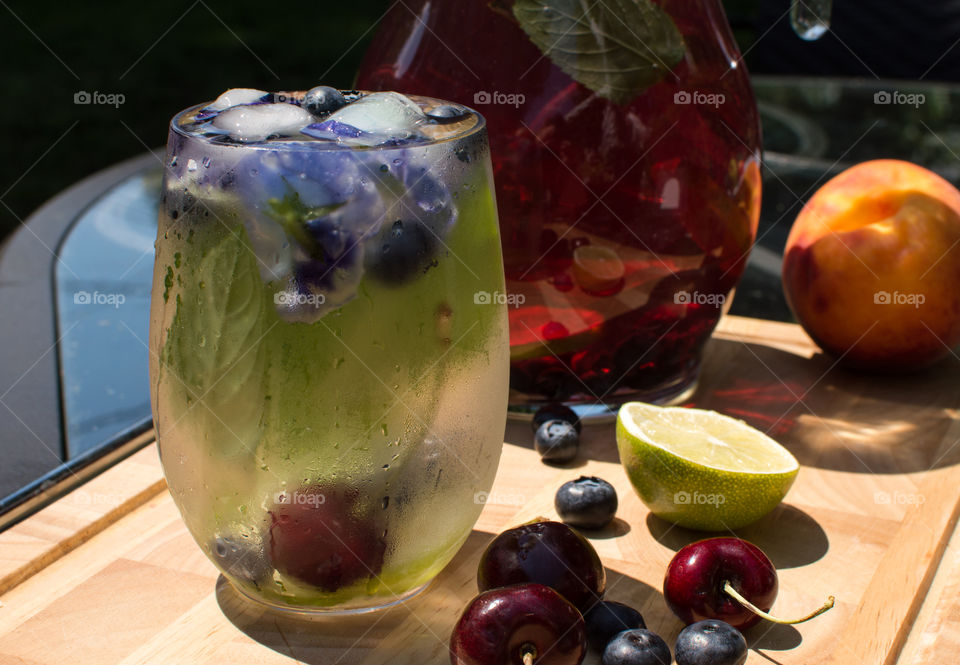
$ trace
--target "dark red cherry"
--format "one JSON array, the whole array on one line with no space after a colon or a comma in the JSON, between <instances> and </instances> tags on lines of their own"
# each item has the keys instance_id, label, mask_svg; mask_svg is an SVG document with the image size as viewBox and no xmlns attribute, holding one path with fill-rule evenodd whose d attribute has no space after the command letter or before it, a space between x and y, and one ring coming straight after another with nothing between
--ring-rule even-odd
<instances>
[{"instance_id":1,"label":"dark red cherry","mask_svg":"<svg viewBox=\"0 0 960 665\"><path fill-rule=\"evenodd\" d=\"M553 589L539 584L528 583L485 591L473 599L464 611L453 630L450 641L450 658L452 665L580 665L587 647L584 621L579 611Z\"/></svg>"},{"instance_id":2,"label":"dark red cherry","mask_svg":"<svg viewBox=\"0 0 960 665\"><path fill-rule=\"evenodd\" d=\"M567 525L551 521L537 521L506 530L494 539L481 556L478 572L478 586L481 591L522 583L532 582L552 587L584 613L602 596L605 589L605 571L595 549L585 537Z\"/></svg>"},{"instance_id":3,"label":"dark red cherry","mask_svg":"<svg viewBox=\"0 0 960 665\"><path fill-rule=\"evenodd\" d=\"M331 483L304 486L294 492L277 495L269 511L269 555L272 565L282 573L300 581L331 592L379 574L382 568L385 550L385 526L378 523L377 507L379 502L362 502L360 490Z\"/></svg>"}]
</instances>

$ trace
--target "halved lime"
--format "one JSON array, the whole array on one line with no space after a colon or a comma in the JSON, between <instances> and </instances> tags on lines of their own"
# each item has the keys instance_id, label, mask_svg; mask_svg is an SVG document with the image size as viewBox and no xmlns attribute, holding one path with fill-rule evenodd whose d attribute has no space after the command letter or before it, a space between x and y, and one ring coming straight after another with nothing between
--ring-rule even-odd
<instances>
[{"instance_id":1,"label":"halved lime","mask_svg":"<svg viewBox=\"0 0 960 665\"><path fill-rule=\"evenodd\" d=\"M666 520L688 528L716 531L735 529L753 522L773 510L781 501L795 480L800 466L793 455L777 442L744 422L713 411L678 407L660 407L637 402L623 404L618 414L616 437L621 461L638 495L654 514Z\"/></svg>"},{"instance_id":2,"label":"halved lime","mask_svg":"<svg viewBox=\"0 0 960 665\"><path fill-rule=\"evenodd\" d=\"M573 274L576 281L582 289L588 292L601 292L616 288L624 278L626 270L623 262L616 251L608 247L591 245L584 245L575 249L573 255Z\"/></svg>"}]
</instances>

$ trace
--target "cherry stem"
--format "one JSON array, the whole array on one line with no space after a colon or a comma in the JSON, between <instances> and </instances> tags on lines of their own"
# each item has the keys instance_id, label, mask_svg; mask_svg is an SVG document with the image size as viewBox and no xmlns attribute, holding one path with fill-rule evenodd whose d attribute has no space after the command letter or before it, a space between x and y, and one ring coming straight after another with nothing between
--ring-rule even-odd
<instances>
[{"instance_id":1,"label":"cherry stem","mask_svg":"<svg viewBox=\"0 0 960 665\"><path fill-rule=\"evenodd\" d=\"M533 644L526 643L521 646L522 659L523 665L534 665L537 653L537 649Z\"/></svg>"},{"instance_id":2,"label":"cherry stem","mask_svg":"<svg viewBox=\"0 0 960 665\"><path fill-rule=\"evenodd\" d=\"M779 624L790 625L802 623L814 618L827 611L833 607L835 602L835 596L829 596L826 602L819 608L815 611L801 618L794 620L786 620L775 617L760 609L754 605L740 594L732 585L729 581L725 581L723 588L724 592L732 597L748 609L766 620Z\"/></svg>"}]
</instances>

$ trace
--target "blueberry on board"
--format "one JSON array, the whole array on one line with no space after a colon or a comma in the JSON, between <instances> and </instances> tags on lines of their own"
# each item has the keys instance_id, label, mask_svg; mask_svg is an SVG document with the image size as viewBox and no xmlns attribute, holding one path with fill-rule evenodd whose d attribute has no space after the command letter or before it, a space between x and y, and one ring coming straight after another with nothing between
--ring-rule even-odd
<instances>
[{"instance_id":1,"label":"blueberry on board","mask_svg":"<svg viewBox=\"0 0 960 665\"><path fill-rule=\"evenodd\" d=\"M660 636L646 629L633 629L624 631L615 636L604 649L601 661L602 665L670 665L672 661L670 650L668 646Z\"/></svg>"},{"instance_id":2,"label":"blueberry on board","mask_svg":"<svg viewBox=\"0 0 960 665\"><path fill-rule=\"evenodd\" d=\"M621 603L613 601L599 601L584 614L589 646L601 654L607 645L616 635L625 630L647 628L640 611Z\"/></svg>"},{"instance_id":3,"label":"blueberry on board","mask_svg":"<svg viewBox=\"0 0 960 665\"><path fill-rule=\"evenodd\" d=\"M593 529L599 529L610 523L614 516L618 507L618 498L614 487L608 482L600 478L581 476L581 477L563 484L558 490L555 496L555 509L563 522L574 527Z\"/></svg>"},{"instance_id":4,"label":"blueberry on board","mask_svg":"<svg viewBox=\"0 0 960 665\"><path fill-rule=\"evenodd\" d=\"M535 449L540 455L542 461L554 463L564 463L573 460L577 455L579 444L579 436L573 425L568 422L560 420L550 420L543 423L537 431L534 440Z\"/></svg>"},{"instance_id":5,"label":"blueberry on board","mask_svg":"<svg viewBox=\"0 0 960 665\"><path fill-rule=\"evenodd\" d=\"M742 665L747 659L747 644L742 634L731 625L719 620L704 620L689 625L680 632L675 645L676 661L677 665Z\"/></svg>"},{"instance_id":6,"label":"blueberry on board","mask_svg":"<svg viewBox=\"0 0 960 665\"><path fill-rule=\"evenodd\" d=\"M534 431L538 430L543 423L549 420L562 420L571 423L575 428L578 434L581 432L581 424L579 419L575 412L569 407L561 403L549 403L540 407L535 413L533 417L532 426Z\"/></svg>"},{"instance_id":7,"label":"blueberry on board","mask_svg":"<svg viewBox=\"0 0 960 665\"><path fill-rule=\"evenodd\" d=\"M302 104L311 114L318 115L323 115L331 113L345 106L347 102L342 94L337 89L326 86L318 86L309 90L305 95Z\"/></svg>"}]
</instances>

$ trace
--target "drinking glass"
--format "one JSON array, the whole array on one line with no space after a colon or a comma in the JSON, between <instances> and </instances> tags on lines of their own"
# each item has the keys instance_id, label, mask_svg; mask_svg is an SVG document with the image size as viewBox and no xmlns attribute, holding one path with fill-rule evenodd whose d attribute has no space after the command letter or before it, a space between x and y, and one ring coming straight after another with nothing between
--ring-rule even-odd
<instances>
[{"instance_id":1,"label":"drinking glass","mask_svg":"<svg viewBox=\"0 0 960 665\"><path fill-rule=\"evenodd\" d=\"M426 98L379 100L358 92L352 96L370 118L392 104L416 119L416 133L365 142L314 137L282 127L278 135L257 136L257 126L232 135L212 118L227 117L213 105L199 105L175 115L170 126L157 239L150 326L152 405L162 463L171 494L192 536L233 587L246 596L277 607L305 611L366 611L401 601L423 587L450 561L472 530L497 469L505 421L508 385L508 331L503 271L485 120L469 109ZM303 93L285 93L273 101L257 101L240 110L250 115L300 117ZM442 107L435 119L423 114Z\"/></svg>"}]
</instances>

